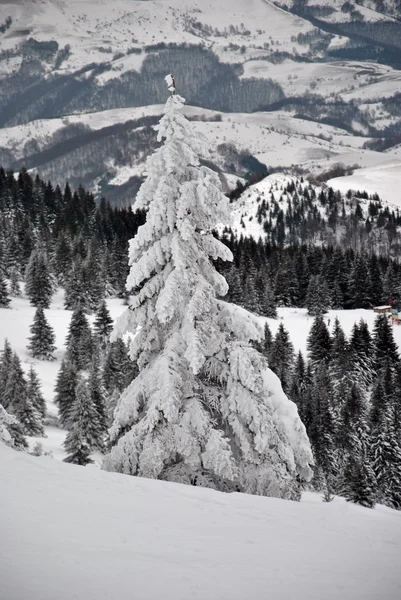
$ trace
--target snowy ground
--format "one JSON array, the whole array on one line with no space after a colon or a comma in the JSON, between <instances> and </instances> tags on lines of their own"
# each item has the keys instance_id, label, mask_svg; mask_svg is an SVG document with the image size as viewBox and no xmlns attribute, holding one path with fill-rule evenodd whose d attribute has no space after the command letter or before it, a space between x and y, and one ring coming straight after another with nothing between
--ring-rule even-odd
<instances>
[{"instance_id":1,"label":"snowy ground","mask_svg":"<svg viewBox=\"0 0 401 600\"><path fill-rule=\"evenodd\" d=\"M327 505L316 494L305 494L302 503L238 494L224 494L210 490L107 473L94 468L69 465L44 457L38 458L14 451L2 445L0 449L0 474L2 485L0 564L1 598L5 600L126 600L196 600L294 600L398 600L401 596L401 572L398 565L401 552L401 513L381 506L372 511L338 499Z\"/></svg>"},{"instance_id":2,"label":"snowy ground","mask_svg":"<svg viewBox=\"0 0 401 600\"><path fill-rule=\"evenodd\" d=\"M27 350L28 340L35 310L26 298L12 299L12 309L0 309L0 350L2 350L6 337L21 359L22 365L27 372L32 364L42 383L43 392L47 405L49 415L57 416L57 409L53 401L56 378L65 351L64 347L72 312L63 309L63 293L61 289L54 297L50 309L45 311L46 317L56 333L56 360L51 362L33 359ZM289 331L296 353L300 349L305 355L308 334L314 319L307 315L306 309L286 308L278 308L279 319L267 319L260 317L261 323L268 322L274 335L281 321ZM349 335L355 322L364 319L372 332L375 316L372 310L358 309L349 311L331 310L325 316L325 321L332 330L335 318L337 315L347 336ZM46 426L46 438L30 438L31 448L37 440L41 443L45 452L51 452L54 458L61 460L65 457L63 443L66 435L65 431L54 426ZM120 300L112 299L107 301L112 318L117 318L125 308ZM401 350L401 327L394 326L394 336ZM99 465L101 461L101 455L94 455L95 461Z\"/></svg>"},{"instance_id":3,"label":"snowy ground","mask_svg":"<svg viewBox=\"0 0 401 600\"><path fill-rule=\"evenodd\" d=\"M392 204L401 205L401 160L389 160L387 164L378 165L363 169L356 170L353 175L345 177L335 178L328 181L327 184L336 189L344 193L350 189L355 190L364 190L371 194L377 192L382 199Z\"/></svg>"}]
</instances>

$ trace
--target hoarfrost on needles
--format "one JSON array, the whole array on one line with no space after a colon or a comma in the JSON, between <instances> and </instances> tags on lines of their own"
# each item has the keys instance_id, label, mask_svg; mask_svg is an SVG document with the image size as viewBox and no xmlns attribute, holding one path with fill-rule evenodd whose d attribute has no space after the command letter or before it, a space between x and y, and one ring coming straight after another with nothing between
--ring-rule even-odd
<instances>
[{"instance_id":1,"label":"hoarfrost on needles","mask_svg":"<svg viewBox=\"0 0 401 600\"><path fill-rule=\"evenodd\" d=\"M174 92L167 101L165 113L157 127L158 140L164 142L147 161L147 177L138 194L136 206L147 209L147 220L130 243L127 287L132 293L131 305L117 322L115 336L131 333L130 357L138 363L139 375L120 396L111 430L111 447L102 468L142 476L207 486L222 490L233 490L291 498L299 498L300 481L311 479L312 456L305 429L299 418L296 407L285 395L278 379L268 367L266 360L250 344L250 340L260 340L263 334L256 320L246 311L217 299L227 294L227 283L214 267L213 260L232 260L231 251L212 234L217 223L230 224L229 200L222 194L218 175L200 163L200 157L208 156L205 140L194 131L182 112L185 100ZM170 90L175 92L174 81L166 77Z\"/></svg>"}]
</instances>

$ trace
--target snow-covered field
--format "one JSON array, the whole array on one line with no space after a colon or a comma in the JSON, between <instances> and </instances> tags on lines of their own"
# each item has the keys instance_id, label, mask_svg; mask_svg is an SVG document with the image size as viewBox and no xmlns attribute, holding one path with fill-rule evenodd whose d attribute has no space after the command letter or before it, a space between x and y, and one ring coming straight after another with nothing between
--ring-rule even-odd
<instances>
[{"instance_id":1,"label":"snow-covered field","mask_svg":"<svg viewBox=\"0 0 401 600\"><path fill-rule=\"evenodd\" d=\"M28 371L31 365L37 371L47 405L49 415L57 416L57 409L53 402L54 396L54 388L60 364L64 354L64 344L67 334L72 312L63 309L63 293L60 289L53 299L50 309L45 310L46 317L56 333L56 360L51 362L33 359L27 350L28 340L35 310L26 298L13 298L10 309L0 309L0 349L2 349L6 338L20 357L25 370ZM278 319L267 319L260 317L261 323L268 322L273 334L277 331L279 325L282 321L289 332L296 352L300 349L305 355L307 339L314 318L307 315L306 309L286 308L278 308ZM349 335L355 322L364 319L372 331L376 314L371 310L358 309L349 311L339 310L331 310L325 314L325 320L331 330L333 328L335 317L338 317L346 334ZM37 440L41 443L45 452L51 452L54 458L61 460L65 457L63 443L66 435L65 431L54 426L46 426L46 438L30 438L31 448ZM116 319L125 309L120 299L112 299L107 302L112 318ZM394 326L394 336L401 350L401 327ZM95 460L98 465L102 456L95 455Z\"/></svg>"},{"instance_id":2,"label":"snow-covered field","mask_svg":"<svg viewBox=\"0 0 401 600\"><path fill-rule=\"evenodd\" d=\"M373 510L350 504L339 498L328 504L315 494L305 494L301 503L241 494L225 494L206 489L103 472L95 468L69 465L44 457L37 458L0 446L0 475L2 484L0 564L1 600L160 600L264 600L268 598L274 600L398 600L401 596L401 572L398 565L401 552L401 513L381 506Z\"/></svg>"},{"instance_id":3,"label":"snow-covered field","mask_svg":"<svg viewBox=\"0 0 401 600\"><path fill-rule=\"evenodd\" d=\"M351 176L336 178L330 180L326 183L335 189L345 192L350 189L355 190L364 190L371 194L377 192L382 199L392 204L401 205L401 160L390 160L384 164L356 170Z\"/></svg>"}]
</instances>

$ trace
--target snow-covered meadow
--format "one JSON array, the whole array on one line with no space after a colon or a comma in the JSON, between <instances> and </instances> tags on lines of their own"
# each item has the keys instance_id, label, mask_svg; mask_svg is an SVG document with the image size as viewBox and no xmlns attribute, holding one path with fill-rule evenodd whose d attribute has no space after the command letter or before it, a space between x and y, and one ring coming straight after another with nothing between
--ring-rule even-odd
<instances>
[{"instance_id":1,"label":"snow-covered meadow","mask_svg":"<svg viewBox=\"0 0 401 600\"><path fill-rule=\"evenodd\" d=\"M3 600L122 600L134 598L138 600L238 600L251 599L294 600L398 600L401 596L401 572L399 568L401 549L401 513L381 506L372 510L348 503L339 498L328 504L315 494L305 494L301 503L242 494L226 494L207 489L102 472L94 467L69 465L44 457L37 458L14 451L2 445L0 449L0 473L2 484L2 507L0 522L3 542L0 546L0 568L1 596Z\"/></svg>"}]
</instances>

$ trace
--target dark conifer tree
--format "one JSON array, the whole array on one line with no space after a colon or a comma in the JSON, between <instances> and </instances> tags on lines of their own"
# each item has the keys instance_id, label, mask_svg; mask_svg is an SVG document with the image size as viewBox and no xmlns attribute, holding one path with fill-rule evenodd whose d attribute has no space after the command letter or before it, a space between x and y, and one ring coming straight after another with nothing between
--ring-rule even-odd
<instances>
[{"instance_id":1,"label":"dark conifer tree","mask_svg":"<svg viewBox=\"0 0 401 600\"><path fill-rule=\"evenodd\" d=\"M96 412L97 426L94 438L94 447L98 448L102 452L105 447L105 442L108 426L108 418L106 402L106 393L102 381L99 363L99 360L93 360L89 371L88 386L89 398L94 407Z\"/></svg>"},{"instance_id":2,"label":"dark conifer tree","mask_svg":"<svg viewBox=\"0 0 401 600\"><path fill-rule=\"evenodd\" d=\"M353 448L353 452L348 455L344 476L345 482L345 488L344 493L347 500L369 508L373 508L375 503L376 490L375 489L375 481L368 454L368 440L365 431L359 427L355 427L357 428L351 433L350 437Z\"/></svg>"},{"instance_id":3,"label":"dark conifer tree","mask_svg":"<svg viewBox=\"0 0 401 600\"><path fill-rule=\"evenodd\" d=\"M72 408L75 401L75 393L78 375L76 367L68 361L63 360L59 371L55 388L55 403L58 408L59 414L59 421L61 426L68 429L71 425L72 413Z\"/></svg>"},{"instance_id":4,"label":"dark conifer tree","mask_svg":"<svg viewBox=\"0 0 401 600\"><path fill-rule=\"evenodd\" d=\"M53 286L48 264L47 257L43 250L34 250L31 255L26 271L25 278L26 280L25 291L32 305L38 307L49 308L53 292Z\"/></svg>"},{"instance_id":5,"label":"dark conifer tree","mask_svg":"<svg viewBox=\"0 0 401 600\"><path fill-rule=\"evenodd\" d=\"M99 430L99 422L96 409L91 399L87 383L82 376L78 376L78 379L75 391L75 400L72 408L69 432L64 444L67 454L65 461L84 466L94 461L90 457L92 449L98 446L102 434Z\"/></svg>"},{"instance_id":6,"label":"dark conifer tree","mask_svg":"<svg viewBox=\"0 0 401 600\"><path fill-rule=\"evenodd\" d=\"M260 309L260 314L266 317L271 318L277 318L277 311L274 293L271 282L267 282L263 287L262 292L259 299Z\"/></svg>"},{"instance_id":7,"label":"dark conifer tree","mask_svg":"<svg viewBox=\"0 0 401 600\"><path fill-rule=\"evenodd\" d=\"M57 239L55 249L53 263L53 267L58 283L63 285L66 281L68 273L70 272L72 259L71 245L68 237L64 231L61 231Z\"/></svg>"},{"instance_id":8,"label":"dark conifer tree","mask_svg":"<svg viewBox=\"0 0 401 600\"><path fill-rule=\"evenodd\" d=\"M348 305L351 308L370 308L372 305L372 300L370 296L371 286L369 269L363 256L357 256L350 274L348 293L349 298Z\"/></svg>"},{"instance_id":9,"label":"dark conifer tree","mask_svg":"<svg viewBox=\"0 0 401 600\"><path fill-rule=\"evenodd\" d=\"M331 351L332 341L327 327L322 317L317 315L313 323L308 336L307 347L310 361L313 369L322 363L328 363L331 359Z\"/></svg>"},{"instance_id":10,"label":"dark conifer tree","mask_svg":"<svg viewBox=\"0 0 401 600\"><path fill-rule=\"evenodd\" d=\"M110 335L113 329L113 321L107 308L106 302L103 300L99 306L96 314L96 318L94 324L94 331L95 335L98 339L102 348L105 348L109 342Z\"/></svg>"},{"instance_id":11,"label":"dark conifer tree","mask_svg":"<svg viewBox=\"0 0 401 600\"><path fill-rule=\"evenodd\" d=\"M376 319L374 327L374 337L375 359L375 367L377 371L385 365L389 361L391 365L395 367L399 362L399 355L397 345L394 338L391 324L387 315L385 314L379 314Z\"/></svg>"},{"instance_id":12,"label":"dark conifer tree","mask_svg":"<svg viewBox=\"0 0 401 600\"><path fill-rule=\"evenodd\" d=\"M371 336L366 322L362 320L357 324L355 323L351 334L350 345L350 364L352 376L355 381L366 390L372 384L374 371L374 348Z\"/></svg>"},{"instance_id":13,"label":"dark conifer tree","mask_svg":"<svg viewBox=\"0 0 401 600\"><path fill-rule=\"evenodd\" d=\"M264 339L263 339L261 351L265 357L269 360L270 360L270 356L273 340L273 338L271 330L268 323L266 322L264 326Z\"/></svg>"},{"instance_id":14,"label":"dark conifer tree","mask_svg":"<svg viewBox=\"0 0 401 600\"><path fill-rule=\"evenodd\" d=\"M0 271L0 308L9 308L10 303L11 301L11 297L10 299L9 294L6 282Z\"/></svg>"},{"instance_id":15,"label":"dark conifer tree","mask_svg":"<svg viewBox=\"0 0 401 600\"><path fill-rule=\"evenodd\" d=\"M382 400L380 410L377 414L377 418L372 427L371 454L372 458L372 465L377 485L377 501L398 509L401 509L401 450L395 429L394 408L391 402L391 398L386 395Z\"/></svg>"},{"instance_id":16,"label":"dark conifer tree","mask_svg":"<svg viewBox=\"0 0 401 600\"><path fill-rule=\"evenodd\" d=\"M87 368L91 361L93 348L92 340L92 336L89 323L84 313L82 306L79 304L73 312L66 341L67 356L69 361L79 370Z\"/></svg>"},{"instance_id":17,"label":"dark conifer tree","mask_svg":"<svg viewBox=\"0 0 401 600\"><path fill-rule=\"evenodd\" d=\"M36 311L33 323L30 329L31 334L30 341L28 348L33 357L42 360L54 360L53 352L54 352L56 348L54 344L55 340L55 335L45 316L43 308L39 306Z\"/></svg>"},{"instance_id":18,"label":"dark conifer tree","mask_svg":"<svg viewBox=\"0 0 401 600\"><path fill-rule=\"evenodd\" d=\"M322 315L330 308L329 301L329 296L326 284L321 276L312 276L308 286L305 304L308 310L308 313L313 316Z\"/></svg>"},{"instance_id":19,"label":"dark conifer tree","mask_svg":"<svg viewBox=\"0 0 401 600\"><path fill-rule=\"evenodd\" d=\"M21 294L20 281L20 276L18 271L15 267L11 269L10 276L10 295L13 297L19 297L23 294Z\"/></svg>"},{"instance_id":20,"label":"dark conifer tree","mask_svg":"<svg viewBox=\"0 0 401 600\"><path fill-rule=\"evenodd\" d=\"M316 482L319 487L323 484L318 480L324 474L324 480L329 492L335 491L335 483L338 473L338 459L336 448L337 426L333 407L334 401L333 390L328 368L327 364L323 361L317 367L313 377L312 398L314 413L312 422L309 427L309 434L316 460L317 470L315 476Z\"/></svg>"},{"instance_id":21,"label":"dark conifer tree","mask_svg":"<svg viewBox=\"0 0 401 600\"><path fill-rule=\"evenodd\" d=\"M283 323L280 323L279 327L273 342L270 356L269 365L272 370L280 379L284 392L288 395L290 391L294 364L294 349L290 339L288 331L284 327Z\"/></svg>"},{"instance_id":22,"label":"dark conifer tree","mask_svg":"<svg viewBox=\"0 0 401 600\"><path fill-rule=\"evenodd\" d=\"M87 300L87 287L85 281L84 263L78 256L72 264L65 278L65 285L64 308L67 310L76 310L79 306L85 309L85 311L90 312Z\"/></svg>"},{"instance_id":23,"label":"dark conifer tree","mask_svg":"<svg viewBox=\"0 0 401 600\"><path fill-rule=\"evenodd\" d=\"M27 383L27 395L33 406L37 410L43 422L44 418L45 419L47 411L46 407L46 403L42 394L40 382L36 373L32 367L31 367L28 374Z\"/></svg>"},{"instance_id":24,"label":"dark conifer tree","mask_svg":"<svg viewBox=\"0 0 401 600\"><path fill-rule=\"evenodd\" d=\"M38 436L44 434L43 423L40 413L36 409L28 396L27 384L18 355L14 353L2 401L3 407L9 412L15 416L22 427L25 434Z\"/></svg>"},{"instance_id":25,"label":"dark conifer tree","mask_svg":"<svg viewBox=\"0 0 401 600\"><path fill-rule=\"evenodd\" d=\"M275 279L275 297L278 306L298 306L299 302L299 284L293 261L291 257L287 256L286 255L280 266Z\"/></svg>"},{"instance_id":26,"label":"dark conifer tree","mask_svg":"<svg viewBox=\"0 0 401 600\"><path fill-rule=\"evenodd\" d=\"M5 339L4 346L3 350L0 357L0 403L4 405L2 398L3 394L4 394L8 376L11 369L13 358L13 351L7 339Z\"/></svg>"},{"instance_id":27,"label":"dark conifer tree","mask_svg":"<svg viewBox=\"0 0 401 600\"><path fill-rule=\"evenodd\" d=\"M120 392L122 392L138 373L136 365L133 364L129 358L127 347L121 338L110 344L103 369L103 383L107 392L111 395L116 388Z\"/></svg>"}]
</instances>

